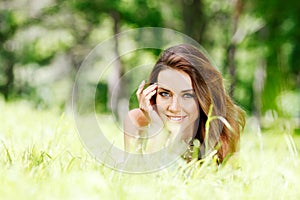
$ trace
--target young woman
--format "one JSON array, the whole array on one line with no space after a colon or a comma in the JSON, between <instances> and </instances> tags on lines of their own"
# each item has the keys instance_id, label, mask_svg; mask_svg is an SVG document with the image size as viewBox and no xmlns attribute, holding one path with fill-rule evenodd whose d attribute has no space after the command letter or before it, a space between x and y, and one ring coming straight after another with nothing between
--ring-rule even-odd
<instances>
[{"instance_id":1,"label":"young woman","mask_svg":"<svg viewBox=\"0 0 300 200\"><path fill-rule=\"evenodd\" d=\"M205 56L197 49L190 45L182 44L168 49L163 52L152 70L149 80L150 84L146 86L145 81L141 83L136 93L139 103L139 108L130 110L124 122L124 133L125 151L133 153L153 153L169 147L175 148L181 142L187 143L187 148L192 144L194 139L198 139L201 144L200 152L197 158L202 158L211 150L216 149L219 161L221 162L228 156L237 151L241 131L245 124L244 112L236 105L226 93L224 88L221 74L216 70ZM207 122L212 116L218 116L213 120ZM212 109L211 116L209 116L210 109Z\"/></svg>"}]
</instances>

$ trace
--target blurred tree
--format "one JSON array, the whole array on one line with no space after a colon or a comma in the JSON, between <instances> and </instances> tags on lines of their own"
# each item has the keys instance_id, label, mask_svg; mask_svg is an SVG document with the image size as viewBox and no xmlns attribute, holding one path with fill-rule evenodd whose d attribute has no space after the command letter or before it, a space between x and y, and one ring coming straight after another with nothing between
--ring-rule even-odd
<instances>
[{"instance_id":1,"label":"blurred tree","mask_svg":"<svg viewBox=\"0 0 300 200\"><path fill-rule=\"evenodd\" d=\"M123 74L124 67L123 69L121 58L119 54L119 45L117 35L120 31L122 26L124 25L133 27L162 26L163 22L161 17L159 8L155 7L151 7L148 5L153 4L153 1L133 0L129 1L111 0L113 1L97 0L96 1L90 0L74 0L71 5L76 12L80 12L84 16L85 20L91 23L90 27L95 27L100 25L101 20L106 17L110 17L113 23L111 28L115 39L115 46L114 51L116 58L112 72L109 77L108 82L108 97L107 104L109 108L111 104L111 98L113 90L117 90L119 95L116 100L118 102L124 96L126 96L125 91L119 91L119 89L114 87L115 85Z\"/></svg>"},{"instance_id":2,"label":"blurred tree","mask_svg":"<svg viewBox=\"0 0 300 200\"><path fill-rule=\"evenodd\" d=\"M296 90L299 86L300 73L299 66L299 58L294 55L299 55L300 37L299 25L300 23L300 15L299 13L300 5L298 1L290 0L287 1L273 0L271 1L257 1L251 2L252 7L252 11L254 11L257 17L261 17L265 22L264 26L260 30L255 36L254 43L257 47L264 46L266 49L263 55L259 55L259 56L264 66L262 69L266 71L257 74L265 74L264 86L262 92L262 112L265 112L269 110L275 110L280 115L284 114L284 110L278 106L278 96L282 94L282 92L289 90Z\"/></svg>"},{"instance_id":3,"label":"blurred tree","mask_svg":"<svg viewBox=\"0 0 300 200\"><path fill-rule=\"evenodd\" d=\"M15 0L13 1L8 1L0 2L0 40L1 44L0 49L0 64L1 68L0 75L0 92L6 100L17 97L24 92L34 94L36 88L32 87L32 83L16 83L20 78L16 80L15 74L19 72L21 68L26 68L26 65L30 65L41 66L49 64L56 54L70 45L69 40L61 40L63 36L65 39L66 33L61 27L56 29L48 25L49 17L47 17L49 14L48 10L43 9L44 4L36 10L32 9L33 4ZM32 77L30 81L36 78Z\"/></svg>"},{"instance_id":4,"label":"blurred tree","mask_svg":"<svg viewBox=\"0 0 300 200\"><path fill-rule=\"evenodd\" d=\"M298 28L300 24L299 5L295 0L284 2L277 0L260 1L256 0L251 2L239 0L227 1L197 0L166 1L146 0L75 0L71 1L59 0L42 1L34 0L29 1L13 0L0 2L0 93L7 99L23 93L32 93L55 80L68 78L74 79L79 66L91 49L104 40L111 36L130 28L153 26L170 28L183 32L197 41L207 50L224 76L231 95L250 113L253 109L258 116L269 110L283 111L278 102L284 91L299 91L300 77L298 56L300 51L300 32ZM119 55L119 45L117 37L115 37L115 54L118 59L114 63L113 71L110 75L108 83L101 83L97 88L102 91L95 97L101 99L101 103L106 103L111 94L113 85L118 81L125 71L125 64ZM36 72L28 75L27 83L18 83L23 71L30 71L31 69ZM55 78L41 76L39 72L44 70L43 74L52 74ZM54 65L60 55L65 62L60 61L56 66ZM38 5L35 3L44 4L37 9L32 9ZM107 91L108 95L104 99L103 91ZM155 55L158 55L157 51L152 51ZM43 80L49 78L48 82ZM122 94L117 98L122 98Z\"/></svg>"},{"instance_id":5,"label":"blurred tree","mask_svg":"<svg viewBox=\"0 0 300 200\"><path fill-rule=\"evenodd\" d=\"M9 95L17 91L14 87L14 66L18 65L23 66L35 63L39 66L48 65L60 54L64 54L71 59L71 66L74 66L73 76L75 74L82 61L89 51L101 41L91 42L91 36L94 30L102 26L102 22L108 18L113 22L111 27L104 26L103 29L111 29L111 33L115 35L119 33L123 26L128 27L155 26L162 26L163 22L159 9L155 5L155 1L147 1L135 0L127 1L113 0L115 1L99 0L94 1L90 0L86 1L81 0L69 1L60 0L52 1L50 5L42 7L36 12L32 13L29 5L22 8L27 9L20 15L21 10L15 9L13 5L20 0L16 0L10 3L4 2L1 11L0 33L1 48L0 62L2 70L0 77L0 91L7 100ZM117 37L115 37L115 53L118 59L115 63L114 71L108 81L109 97L112 91L113 86L121 76L123 72L122 62L119 58L118 45ZM17 24L16 16L22 17L21 24ZM29 91L22 88L29 85L23 84L19 91ZM69 66L60 66L60 68L66 68ZM56 76L62 76L65 74L61 73ZM17 44L17 49L14 48L14 44ZM26 39L26 34L30 36ZM21 39L17 41L19 36Z\"/></svg>"},{"instance_id":6,"label":"blurred tree","mask_svg":"<svg viewBox=\"0 0 300 200\"><path fill-rule=\"evenodd\" d=\"M0 61L1 71L2 71L0 75L0 91L3 95L6 100L8 100L9 96L13 89L14 79L14 72L15 56L13 52L14 50L13 44L11 41L12 37L15 33L18 28L18 25L15 18L13 11L9 10L2 10L1 8L0 13L0 44L1 42L0 51Z\"/></svg>"},{"instance_id":7,"label":"blurred tree","mask_svg":"<svg viewBox=\"0 0 300 200\"><path fill-rule=\"evenodd\" d=\"M181 0L182 16L183 26L184 32L197 41L201 44L203 43L204 39L205 39L203 35L205 30L207 21L206 17L204 13L204 5L202 0Z\"/></svg>"},{"instance_id":8,"label":"blurred tree","mask_svg":"<svg viewBox=\"0 0 300 200\"><path fill-rule=\"evenodd\" d=\"M229 92L230 96L233 97L234 87L235 89L237 79L236 74L236 52L238 40L238 37L236 37L238 28L238 24L242 13L243 8L243 4L242 0L235 0L234 3L232 14L232 20L231 24L232 30L230 36L230 40L226 49L226 51L225 66L228 67L230 73L231 79L230 87Z\"/></svg>"}]
</instances>

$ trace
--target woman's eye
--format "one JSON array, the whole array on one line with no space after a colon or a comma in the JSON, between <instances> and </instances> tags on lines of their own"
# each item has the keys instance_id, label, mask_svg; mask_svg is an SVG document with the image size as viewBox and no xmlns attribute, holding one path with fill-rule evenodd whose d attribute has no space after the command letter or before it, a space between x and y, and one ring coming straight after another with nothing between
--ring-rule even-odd
<instances>
[{"instance_id":1,"label":"woman's eye","mask_svg":"<svg viewBox=\"0 0 300 200\"><path fill-rule=\"evenodd\" d=\"M187 93L183 94L183 97L186 98L194 98L195 96L195 95L190 93Z\"/></svg>"},{"instance_id":2,"label":"woman's eye","mask_svg":"<svg viewBox=\"0 0 300 200\"><path fill-rule=\"evenodd\" d=\"M171 96L170 93L166 92L160 92L159 95L163 97L170 97Z\"/></svg>"}]
</instances>

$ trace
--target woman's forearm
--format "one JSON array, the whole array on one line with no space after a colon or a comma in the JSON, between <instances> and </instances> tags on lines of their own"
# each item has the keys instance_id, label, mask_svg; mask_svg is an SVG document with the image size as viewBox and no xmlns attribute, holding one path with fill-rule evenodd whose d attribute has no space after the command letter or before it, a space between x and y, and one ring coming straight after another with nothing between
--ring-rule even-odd
<instances>
[{"instance_id":1,"label":"woman's forearm","mask_svg":"<svg viewBox=\"0 0 300 200\"><path fill-rule=\"evenodd\" d=\"M142 153L143 146L145 142L144 140L147 138L147 133L148 129L147 128L150 121L143 112L142 110L138 109L134 109L130 111L129 110L128 114L125 119L124 124L124 146L126 151L132 153Z\"/></svg>"}]
</instances>

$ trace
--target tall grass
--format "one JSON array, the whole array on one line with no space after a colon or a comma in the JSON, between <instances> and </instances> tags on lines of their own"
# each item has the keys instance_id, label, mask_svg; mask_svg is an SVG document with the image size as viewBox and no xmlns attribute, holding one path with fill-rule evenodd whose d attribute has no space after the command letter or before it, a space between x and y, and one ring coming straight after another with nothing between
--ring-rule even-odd
<instances>
[{"instance_id":1,"label":"tall grass","mask_svg":"<svg viewBox=\"0 0 300 200\"><path fill-rule=\"evenodd\" d=\"M217 166L213 160L213 156L209 157L200 165L195 162L182 165L175 165L155 173L135 175L118 172L104 166L87 153L83 147L77 134L71 116L63 114L56 110L40 111L34 109L26 102L12 103L8 104L0 101L0 171L0 199L7 199L300 199L300 174L299 149L300 141L299 136L293 134L293 126L287 129L285 123L293 123L282 120L276 121L267 129L261 132L250 118L244 134L242 135L239 153L230 159L225 166ZM107 130L113 122L106 120Z\"/></svg>"}]
</instances>

